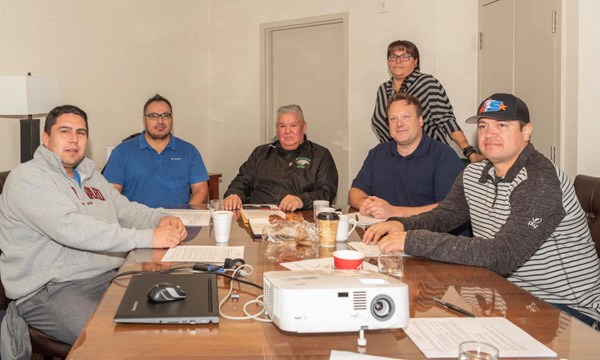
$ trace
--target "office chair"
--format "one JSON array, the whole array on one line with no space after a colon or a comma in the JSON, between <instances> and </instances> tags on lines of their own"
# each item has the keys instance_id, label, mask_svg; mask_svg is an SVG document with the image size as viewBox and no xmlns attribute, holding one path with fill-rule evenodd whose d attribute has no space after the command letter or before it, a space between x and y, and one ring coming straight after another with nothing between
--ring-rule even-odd
<instances>
[{"instance_id":1,"label":"office chair","mask_svg":"<svg viewBox=\"0 0 600 360\"><path fill-rule=\"evenodd\" d=\"M588 224L592 238L595 243L597 253L600 258L600 178L583 175L577 175L574 182L574 186L577 197L586 215Z\"/></svg>"}]
</instances>

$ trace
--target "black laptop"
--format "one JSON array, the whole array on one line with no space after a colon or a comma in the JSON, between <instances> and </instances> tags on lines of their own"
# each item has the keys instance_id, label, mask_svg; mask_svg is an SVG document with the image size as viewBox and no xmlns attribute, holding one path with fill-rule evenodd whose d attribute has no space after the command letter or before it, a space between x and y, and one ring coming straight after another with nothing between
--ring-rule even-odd
<instances>
[{"instance_id":1,"label":"black laptop","mask_svg":"<svg viewBox=\"0 0 600 360\"><path fill-rule=\"evenodd\" d=\"M131 279L114 318L116 323L181 324L194 324L219 323L217 280L215 274L150 274L133 275ZM186 293L185 299L160 303L148 300L148 293L151 287L162 282L172 283L181 287Z\"/></svg>"}]
</instances>

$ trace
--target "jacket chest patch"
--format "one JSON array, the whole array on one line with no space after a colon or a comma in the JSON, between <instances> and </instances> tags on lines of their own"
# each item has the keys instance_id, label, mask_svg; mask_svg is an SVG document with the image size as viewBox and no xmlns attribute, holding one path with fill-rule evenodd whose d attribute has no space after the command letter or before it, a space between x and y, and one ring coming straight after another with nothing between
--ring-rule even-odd
<instances>
[{"instance_id":1,"label":"jacket chest patch","mask_svg":"<svg viewBox=\"0 0 600 360\"><path fill-rule=\"evenodd\" d=\"M310 167L311 161L312 160L306 157L298 157L294 159L294 163L296 168L303 169Z\"/></svg>"}]
</instances>

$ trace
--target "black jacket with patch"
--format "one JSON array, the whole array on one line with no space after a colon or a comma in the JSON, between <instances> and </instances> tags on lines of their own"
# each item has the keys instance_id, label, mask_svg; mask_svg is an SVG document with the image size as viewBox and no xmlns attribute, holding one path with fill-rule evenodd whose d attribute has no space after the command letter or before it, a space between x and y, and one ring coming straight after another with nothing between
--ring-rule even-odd
<instances>
[{"instance_id":1,"label":"black jacket with patch","mask_svg":"<svg viewBox=\"0 0 600 360\"><path fill-rule=\"evenodd\" d=\"M303 203L303 209L310 209L314 200L328 200L332 202L336 195L338 183L338 172L332 156L328 149L313 142L306 140L295 150L283 150L278 141L257 147L242 166L224 195L226 197L232 194L238 194L244 203L261 204L274 204L278 205L285 196L290 194L300 197Z\"/></svg>"}]
</instances>

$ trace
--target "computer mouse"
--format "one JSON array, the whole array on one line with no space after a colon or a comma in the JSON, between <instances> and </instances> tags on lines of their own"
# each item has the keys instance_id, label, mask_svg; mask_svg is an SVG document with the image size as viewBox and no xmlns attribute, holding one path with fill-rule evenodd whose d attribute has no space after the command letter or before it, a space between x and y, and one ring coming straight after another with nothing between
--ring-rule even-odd
<instances>
[{"instance_id":1,"label":"computer mouse","mask_svg":"<svg viewBox=\"0 0 600 360\"><path fill-rule=\"evenodd\" d=\"M166 302L184 299L186 296L186 292L178 285L166 282L162 282L154 285L149 289L148 296L149 300L155 302Z\"/></svg>"}]
</instances>

